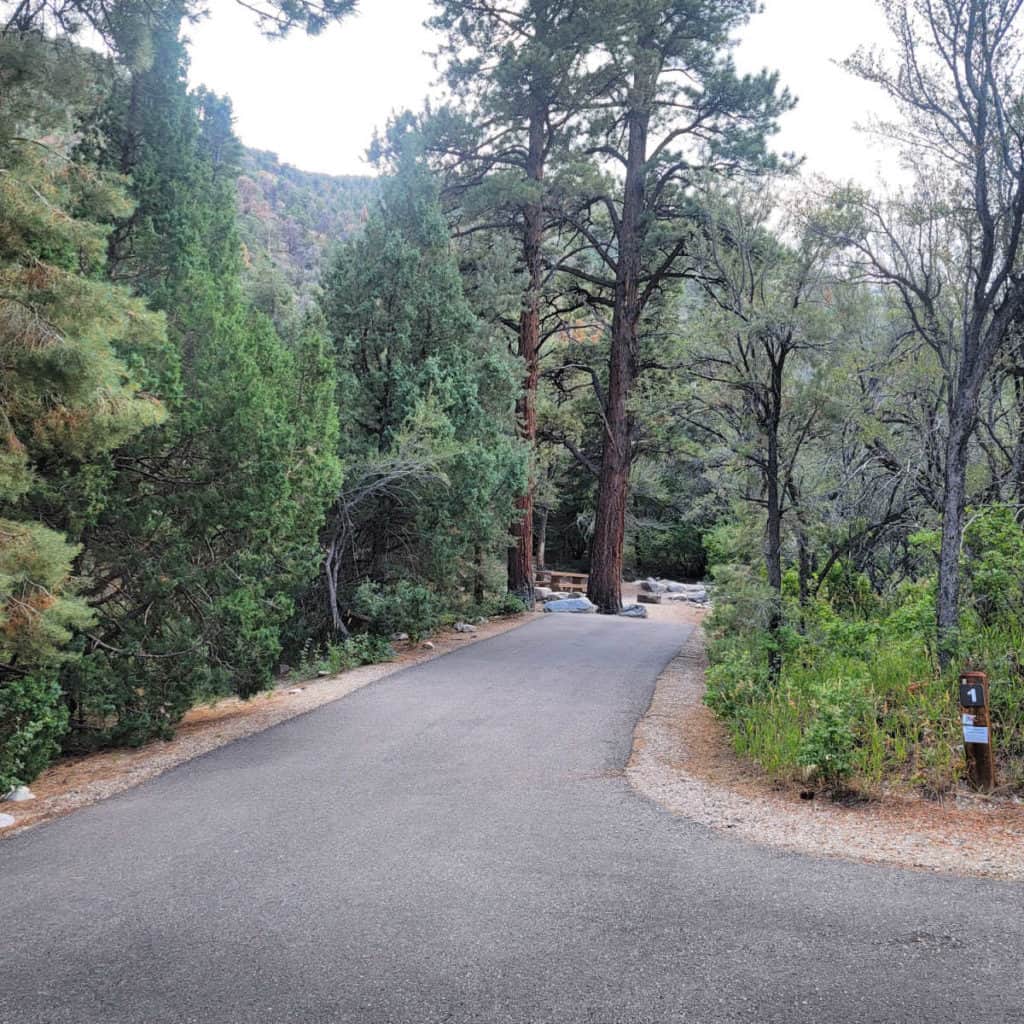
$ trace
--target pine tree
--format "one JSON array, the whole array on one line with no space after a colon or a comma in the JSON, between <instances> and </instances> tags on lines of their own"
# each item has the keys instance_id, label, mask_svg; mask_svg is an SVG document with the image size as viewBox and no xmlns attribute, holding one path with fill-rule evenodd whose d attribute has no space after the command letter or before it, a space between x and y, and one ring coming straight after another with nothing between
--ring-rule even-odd
<instances>
[{"instance_id":1,"label":"pine tree","mask_svg":"<svg viewBox=\"0 0 1024 1024\"><path fill-rule=\"evenodd\" d=\"M160 348L165 342L162 319L102 276L108 231L101 219L130 212L131 206L117 177L68 162L66 148L75 116L105 75L105 63L72 47L34 37L0 34L0 366L0 656L0 791L30 779L45 765L66 722L56 681L59 665L76 659L75 634L90 627L94 618L82 597L78 546L73 539L104 502L106 452L164 418L162 404L142 390L120 354L127 346Z\"/></svg>"},{"instance_id":2,"label":"pine tree","mask_svg":"<svg viewBox=\"0 0 1024 1024\"><path fill-rule=\"evenodd\" d=\"M606 425L592 544L588 595L604 613L620 610L623 548L635 425L629 402L643 365L642 324L647 308L667 283L687 275L687 244L694 227L692 188L700 176L725 175L773 163L764 145L778 115L791 105L788 93L776 94L776 75L738 76L728 54L731 35L755 10L754 0L637 0L625 3L615 0L591 11L601 28L603 46L596 47L594 75L603 90L589 117L587 150L615 169L615 174L569 204L563 213L579 239L570 249L585 248L589 258L564 264L597 303L611 311L610 351L602 414Z\"/></svg>"},{"instance_id":3,"label":"pine tree","mask_svg":"<svg viewBox=\"0 0 1024 1024\"><path fill-rule=\"evenodd\" d=\"M537 444L537 393L542 349L576 307L571 301L557 301L544 248L553 226L551 193L561 186L551 174L551 163L569 148L579 114L590 96L584 64L596 31L584 8L571 0L530 0L518 4L440 0L433 26L445 32L446 80L461 106L441 109L430 120L432 158L444 171L462 232L499 231L513 237L523 277L522 295L507 321L515 333L515 347L522 364L522 390L515 409L519 434L532 450ZM514 542L508 553L508 590L533 606L533 529L535 480L533 473L519 499L511 531Z\"/></svg>"}]
</instances>

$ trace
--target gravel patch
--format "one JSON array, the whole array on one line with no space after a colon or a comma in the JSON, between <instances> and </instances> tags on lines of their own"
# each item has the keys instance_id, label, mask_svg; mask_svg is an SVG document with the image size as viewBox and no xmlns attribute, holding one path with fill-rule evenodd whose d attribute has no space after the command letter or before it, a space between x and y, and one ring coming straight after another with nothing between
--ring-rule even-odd
<instances>
[{"instance_id":1,"label":"gravel patch","mask_svg":"<svg viewBox=\"0 0 1024 1024\"><path fill-rule=\"evenodd\" d=\"M749 841L803 853L981 877L1024 881L1024 807L998 802L967 808L896 795L850 806L831 802L826 796L804 801L794 789L776 789L733 752L723 726L702 703L706 663L703 634L699 629L659 678L650 708L637 725L627 777L635 790L676 814Z\"/></svg>"}]
</instances>

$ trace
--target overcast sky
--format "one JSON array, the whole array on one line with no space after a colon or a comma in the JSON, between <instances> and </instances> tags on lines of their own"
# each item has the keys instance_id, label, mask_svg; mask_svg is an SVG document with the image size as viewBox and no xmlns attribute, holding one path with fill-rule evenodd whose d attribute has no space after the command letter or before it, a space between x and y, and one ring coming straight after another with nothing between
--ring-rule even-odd
<instances>
[{"instance_id":1,"label":"overcast sky","mask_svg":"<svg viewBox=\"0 0 1024 1024\"><path fill-rule=\"evenodd\" d=\"M422 26L431 9L430 0L362 0L360 13L314 39L297 34L283 41L263 40L244 10L230 0L211 0L211 17L191 30L192 81L229 95L234 103L238 133L246 145L275 151L281 159L305 170L333 173L369 173L364 156L375 127L383 126L392 111L420 107L436 76L429 56L432 35ZM736 58L741 70L778 69L782 80L799 99L798 107L784 118L774 146L806 156L808 170L837 178L855 177L865 183L896 173L893 158L854 128L872 112L885 112L878 91L833 65L861 44L886 44L886 29L875 0L766 0L765 9L744 28Z\"/></svg>"}]
</instances>

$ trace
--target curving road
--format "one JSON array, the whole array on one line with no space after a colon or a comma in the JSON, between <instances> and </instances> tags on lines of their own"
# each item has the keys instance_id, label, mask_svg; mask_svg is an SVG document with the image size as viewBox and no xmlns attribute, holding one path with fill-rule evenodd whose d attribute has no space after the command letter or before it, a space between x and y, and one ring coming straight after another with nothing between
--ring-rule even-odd
<instances>
[{"instance_id":1,"label":"curving road","mask_svg":"<svg viewBox=\"0 0 1024 1024\"><path fill-rule=\"evenodd\" d=\"M4 1024L270 1024L354 1022L406 1024L659 1024L671 1022L1024 1022L1024 887L794 856L744 844L673 817L634 793L619 773L629 754L633 724L649 703L655 678L686 636L686 627L613 619L556 615L401 673L324 708L204 756L130 792L0 843L0 1021Z\"/></svg>"}]
</instances>

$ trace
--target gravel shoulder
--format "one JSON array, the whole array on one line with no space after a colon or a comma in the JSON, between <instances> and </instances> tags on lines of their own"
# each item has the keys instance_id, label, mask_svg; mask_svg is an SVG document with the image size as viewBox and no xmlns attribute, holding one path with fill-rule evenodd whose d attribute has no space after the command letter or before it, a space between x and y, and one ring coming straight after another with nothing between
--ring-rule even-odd
<instances>
[{"instance_id":1,"label":"gravel shoulder","mask_svg":"<svg viewBox=\"0 0 1024 1024\"><path fill-rule=\"evenodd\" d=\"M910 796L888 795L883 799L844 806L824 797L804 801L795 787L776 787L734 753L722 725L702 702L706 662L703 632L699 628L659 678L652 704L635 729L633 751L625 774L635 790L673 813L745 840L796 852L972 876L1024 881L1024 806L975 799L969 807L959 806L956 799L940 803Z\"/></svg>"},{"instance_id":2,"label":"gravel shoulder","mask_svg":"<svg viewBox=\"0 0 1024 1024\"><path fill-rule=\"evenodd\" d=\"M446 630L431 638L432 648L402 642L394 644L398 656L392 661L358 668L332 676L299 682L285 681L272 690L247 700L227 698L211 705L196 707L186 714L171 741L154 740L137 749L118 749L59 759L30 785L35 799L24 802L0 801L0 811L15 818L14 824L0 830L0 840L132 788L200 755L342 698L363 687L411 667L527 624L540 616L536 612L481 623L473 635Z\"/></svg>"}]
</instances>

